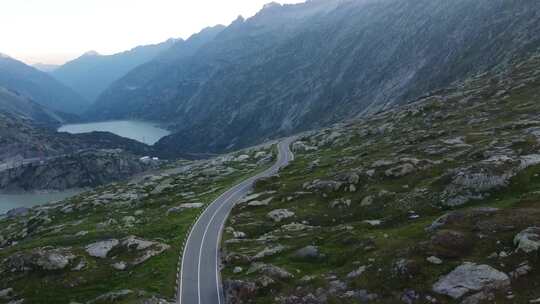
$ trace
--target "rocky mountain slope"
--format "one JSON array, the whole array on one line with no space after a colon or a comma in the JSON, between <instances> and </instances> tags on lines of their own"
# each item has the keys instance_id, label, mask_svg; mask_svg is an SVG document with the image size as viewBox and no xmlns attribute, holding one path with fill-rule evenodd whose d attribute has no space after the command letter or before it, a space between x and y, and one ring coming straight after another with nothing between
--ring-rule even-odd
<instances>
[{"instance_id":1,"label":"rocky mountain slope","mask_svg":"<svg viewBox=\"0 0 540 304\"><path fill-rule=\"evenodd\" d=\"M153 59L161 53L165 51L178 41L171 39L155 45L140 46L124 52L112 55L103 55L93 52L89 52L76 59L66 63L52 71L51 75L74 90L86 99L91 102L95 101L100 94L111 84L125 75L134 68Z\"/></svg>"},{"instance_id":2,"label":"rocky mountain slope","mask_svg":"<svg viewBox=\"0 0 540 304\"><path fill-rule=\"evenodd\" d=\"M203 46L213 39L223 30L223 26L216 26L202 31L186 40L179 40L167 50L163 52L153 60L134 69L126 75L111 85L88 111L85 116L90 119L96 120L132 117L144 118L154 120L164 121L173 113L166 113L162 107L165 102L169 104L168 109L174 107L173 102L164 100L161 95L155 95L156 91L164 91L176 85L177 74L181 73L179 63L190 58Z\"/></svg>"},{"instance_id":3,"label":"rocky mountain slope","mask_svg":"<svg viewBox=\"0 0 540 304\"><path fill-rule=\"evenodd\" d=\"M403 106L302 135L293 146L296 160L278 175L259 182L253 194L239 203L229 218L223 244L223 274L229 303L482 303L535 303L539 301L540 199L540 53L527 60L510 63L507 67L490 73L479 74L427 95Z\"/></svg>"},{"instance_id":4,"label":"rocky mountain slope","mask_svg":"<svg viewBox=\"0 0 540 304\"><path fill-rule=\"evenodd\" d=\"M70 119L69 115L58 113L36 103L30 99L16 92L0 87L0 112L32 121L37 125L50 126L58 125L64 123Z\"/></svg>"},{"instance_id":5,"label":"rocky mountain slope","mask_svg":"<svg viewBox=\"0 0 540 304\"><path fill-rule=\"evenodd\" d=\"M298 5L268 5L254 17L246 20L239 18L191 56L173 62L169 69L130 75L113 85L100 99L90 112L92 117L111 118L135 117L174 123L171 127L177 132L158 143L158 148L172 152L212 152L238 148L274 136L323 126L367 112L373 112L424 94L475 73L492 69L539 48L540 5L537 1L469 0L448 1L368 0L314 0Z\"/></svg>"},{"instance_id":6,"label":"rocky mountain slope","mask_svg":"<svg viewBox=\"0 0 540 304\"><path fill-rule=\"evenodd\" d=\"M71 89L62 84L49 75L12 58L0 54L0 87L3 87L31 99L41 105L59 112L72 113L81 113L89 105L87 101Z\"/></svg>"}]
</instances>

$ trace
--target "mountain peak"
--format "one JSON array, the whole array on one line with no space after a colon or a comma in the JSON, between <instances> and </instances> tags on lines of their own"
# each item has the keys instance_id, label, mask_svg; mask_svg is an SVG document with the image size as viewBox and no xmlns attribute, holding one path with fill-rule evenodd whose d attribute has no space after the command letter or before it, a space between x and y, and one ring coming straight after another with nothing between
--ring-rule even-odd
<instances>
[{"instance_id":1,"label":"mountain peak","mask_svg":"<svg viewBox=\"0 0 540 304\"><path fill-rule=\"evenodd\" d=\"M98 56L100 56L100 54L96 51L94 50L90 50L92 51L89 51L83 54L82 57Z\"/></svg>"},{"instance_id":2,"label":"mountain peak","mask_svg":"<svg viewBox=\"0 0 540 304\"><path fill-rule=\"evenodd\" d=\"M5 54L0 52L0 58L6 58L11 59L11 57Z\"/></svg>"},{"instance_id":3,"label":"mountain peak","mask_svg":"<svg viewBox=\"0 0 540 304\"><path fill-rule=\"evenodd\" d=\"M263 6L263 10L270 9L278 7L282 7L280 6L282 5L276 2L272 2L268 3Z\"/></svg>"}]
</instances>

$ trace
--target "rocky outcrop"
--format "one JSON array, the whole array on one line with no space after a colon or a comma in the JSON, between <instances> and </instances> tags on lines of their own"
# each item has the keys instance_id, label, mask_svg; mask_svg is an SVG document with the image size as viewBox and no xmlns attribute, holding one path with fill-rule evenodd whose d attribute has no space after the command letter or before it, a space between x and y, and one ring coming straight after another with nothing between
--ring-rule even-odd
<instances>
[{"instance_id":1,"label":"rocky outcrop","mask_svg":"<svg viewBox=\"0 0 540 304\"><path fill-rule=\"evenodd\" d=\"M18 167L0 172L0 189L18 191L22 190L26 191L31 190L63 190L71 188L76 188L93 187L108 183L115 181L123 180L135 174L140 173L151 168L151 166L140 162L138 158L121 150L91 150L47 160L43 163L31 164Z\"/></svg>"},{"instance_id":2,"label":"rocky outcrop","mask_svg":"<svg viewBox=\"0 0 540 304\"><path fill-rule=\"evenodd\" d=\"M268 218L275 222L281 222L282 220L290 218L294 216L296 214L295 213L286 209L277 209L272 211L267 214L267 218Z\"/></svg>"},{"instance_id":3,"label":"rocky outcrop","mask_svg":"<svg viewBox=\"0 0 540 304\"><path fill-rule=\"evenodd\" d=\"M12 255L3 262L2 267L4 271L15 272L22 272L38 270L52 271L65 269L76 257L72 252L70 248L40 248L25 252L19 252Z\"/></svg>"},{"instance_id":4,"label":"rocky outcrop","mask_svg":"<svg viewBox=\"0 0 540 304\"><path fill-rule=\"evenodd\" d=\"M118 270L124 270L129 266L135 266L144 263L149 259L162 253L170 248L169 245L153 241L144 240L135 236L129 236L120 240L114 239L105 240L90 244L86 247L86 251L90 256L102 259L108 259L110 251L129 253L130 259L129 261L118 261L111 266Z\"/></svg>"}]
</instances>

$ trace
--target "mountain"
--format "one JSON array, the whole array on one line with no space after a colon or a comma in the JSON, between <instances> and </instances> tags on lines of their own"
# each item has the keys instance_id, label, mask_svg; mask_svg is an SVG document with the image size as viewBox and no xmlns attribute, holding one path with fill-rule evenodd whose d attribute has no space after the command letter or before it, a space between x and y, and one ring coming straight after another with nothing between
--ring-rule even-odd
<instances>
[{"instance_id":1,"label":"mountain","mask_svg":"<svg viewBox=\"0 0 540 304\"><path fill-rule=\"evenodd\" d=\"M69 113L81 113L88 105L87 101L72 90L59 82L49 75L8 56L0 55L0 86L16 92L29 98L41 105L57 111Z\"/></svg>"},{"instance_id":2,"label":"mountain","mask_svg":"<svg viewBox=\"0 0 540 304\"><path fill-rule=\"evenodd\" d=\"M156 146L173 154L183 152L213 152L236 149L268 138L327 125L340 120L378 111L445 86L470 74L493 69L538 48L540 44L540 1L468 0L421 0L417 1L399 0L313 0L305 3L293 5L270 4L251 19L239 18L191 56L174 60L169 69L127 75L109 88L91 109L90 116L100 118L122 118L131 117L169 122L176 132L160 141Z\"/></svg>"},{"instance_id":3,"label":"mountain","mask_svg":"<svg viewBox=\"0 0 540 304\"><path fill-rule=\"evenodd\" d=\"M59 68L60 66L61 65L48 64L38 63L31 65L35 68L43 72L50 73Z\"/></svg>"},{"instance_id":4,"label":"mountain","mask_svg":"<svg viewBox=\"0 0 540 304\"><path fill-rule=\"evenodd\" d=\"M140 46L128 51L112 55L101 55L95 51L91 51L72 61L68 62L50 73L51 75L73 89L88 100L93 101L111 84L134 68L153 59L158 55L166 50L177 42L177 40L171 39L162 43L144 46Z\"/></svg>"},{"instance_id":5,"label":"mountain","mask_svg":"<svg viewBox=\"0 0 540 304\"><path fill-rule=\"evenodd\" d=\"M110 86L89 110L86 114L91 119L97 119L101 120L115 117L141 117L145 116L144 112L149 113L153 117L161 117L155 119L162 121L166 119L162 110L153 106L162 106L162 102L169 102L168 109L175 107L173 102L164 100L159 96L153 96L152 94L157 91L162 92L177 85L175 83L179 70L179 63L190 58L203 46L212 40L223 30L224 26L216 26L205 29L186 40L180 40L153 60L136 68ZM170 77L162 77L165 75L170 75Z\"/></svg>"}]
</instances>

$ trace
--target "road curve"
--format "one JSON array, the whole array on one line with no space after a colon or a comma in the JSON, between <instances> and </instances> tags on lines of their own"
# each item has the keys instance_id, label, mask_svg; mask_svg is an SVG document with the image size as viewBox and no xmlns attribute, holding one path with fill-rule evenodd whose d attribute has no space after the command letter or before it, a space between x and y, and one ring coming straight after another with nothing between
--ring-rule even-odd
<instances>
[{"instance_id":1,"label":"road curve","mask_svg":"<svg viewBox=\"0 0 540 304\"><path fill-rule=\"evenodd\" d=\"M219 250L223 228L226 220L235 203L249 193L255 181L260 178L270 176L276 173L295 158L290 149L293 138L288 138L278 143L278 158L275 164L267 170L242 182L228 190L209 205L199 218L193 227L186 241L182 258L177 298L177 303L186 304L223 304L224 300L220 272L220 254Z\"/></svg>"}]
</instances>

